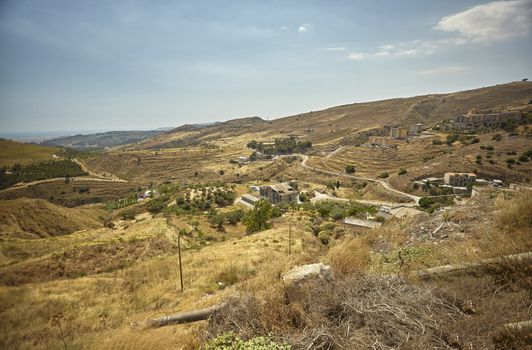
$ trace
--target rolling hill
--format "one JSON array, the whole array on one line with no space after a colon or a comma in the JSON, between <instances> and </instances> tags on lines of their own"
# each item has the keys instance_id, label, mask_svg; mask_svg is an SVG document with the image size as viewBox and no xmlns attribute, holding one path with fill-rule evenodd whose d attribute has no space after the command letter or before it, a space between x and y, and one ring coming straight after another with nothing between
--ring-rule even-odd
<instances>
[{"instance_id":1,"label":"rolling hill","mask_svg":"<svg viewBox=\"0 0 532 350\"><path fill-rule=\"evenodd\" d=\"M94 150L108 148L141 141L141 140L161 134L165 132L162 128L157 130L139 131L112 131L103 133L87 134L81 134L70 136L56 138L42 142L43 145L50 146L58 146L71 148L81 150Z\"/></svg>"},{"instance_id":2,"label":"rolling hill","mask_svg":"<svg viewBox=\"0 0 532 350\"><path fill-rule=\"evenodd\" d=\"M16 164L25 164L53 159L54 154L60 150L56 147L50 147L27 143L23 143L15 141L3 139L0 139L0 149L2 150L0 156L0 167L9 166Z\"/></svg>"}]
</instances>

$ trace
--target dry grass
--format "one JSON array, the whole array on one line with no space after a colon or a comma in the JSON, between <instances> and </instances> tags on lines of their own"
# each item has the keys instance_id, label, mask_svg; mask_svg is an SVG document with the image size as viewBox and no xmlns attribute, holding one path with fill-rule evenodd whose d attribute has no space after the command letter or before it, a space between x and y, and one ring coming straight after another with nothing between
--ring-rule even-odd
<instances>
[{"instance_id":1,"label":"dry grass","mask_svg":"<svg viewBox=\"0 0 532 350\"><path fill-rule=\"evenodd\" d=\"M143 324L149 318L209 306L235 293L235 286L255 285L265 289L282 270L315 257L313 236L304 231L304 224L295 223L292 227L292 255L287 254L287 231L281 222L273 229L253 235L209 244L200 249L183 250L184 292L179 291L179 267L174 243L175 231L166 225L165 219L147 217L114 230L104 228L77 232L67 236L28 241L12 242L8 248L18 247L22 253L17 264L0 269L4 286L0 286L0 304L4 306L0 313L0 347L7 349L38 349L63 348L66 341L67 348L104 348L108 349L157 348L193 349L199 346L195 330L199 325L189 325L151 330L144 329ZM46 275L44 270L34 275L35 283L6 287L5 274L18 266L56 258L64 262L65 276L58 276L37 282L39 276ZM47 263L39 265L50 273L61 271L56 265ZM85 277L73 276L76 271L85 273ZM153 244L153 240L160 241L162 245Z\"/></svg>"},{"instance_id":2,"label":"dry grass","mask_svg":"<svg viewBox=\"0 0 532 350\"><path fill-rule=\"evenodd\" d=\"M0 139L0 167L11 166L17 163L23 164L53 159L52 155L59 151L59 148L53 147L49 147L26 143L22 143L10 140Z\"/></svg>"},{"instance_id":3,"label":"dry grass","mask_svg":"<svg viewBox=\"0 0 532 350\"><path fill-rule=\"evenodd\" d=\"M450 302L435 295L428 289L411 285L399 278L377 277L360 274L348 277L338 275L332 282L316 284L299 303L287 303L282 286L260 296L245 294L234 300L211 319L205 333L206 338L214 337L229 331L234 331L244 339L272 332L280 342L287 342L297 349L354 349L358 348L389 349L404 348L419 349L448 346L445 337L439 330L441 325L454 317L462 317L462 312Z\"/></svg>"}]
</instances>

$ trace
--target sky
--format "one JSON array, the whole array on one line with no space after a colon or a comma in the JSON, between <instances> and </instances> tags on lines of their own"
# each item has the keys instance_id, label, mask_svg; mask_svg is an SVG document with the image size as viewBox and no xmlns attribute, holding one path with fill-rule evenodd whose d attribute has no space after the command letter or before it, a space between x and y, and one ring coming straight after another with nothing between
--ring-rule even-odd
<instances>
[{"instance_id":1,"label":"sky","mask_svg":"<svg viewBox=\"0 0 532 350\"><path fill-rule=\"evenodd\" d=\"M532 0L500 1L453 0L441 1L413 0L260 1L78 0L0 0L0 132L34 132L80 130L118 130L151 129L253 116L271 119L348 103L462 90L532 78Z\"/></svg>"}]
</instances>

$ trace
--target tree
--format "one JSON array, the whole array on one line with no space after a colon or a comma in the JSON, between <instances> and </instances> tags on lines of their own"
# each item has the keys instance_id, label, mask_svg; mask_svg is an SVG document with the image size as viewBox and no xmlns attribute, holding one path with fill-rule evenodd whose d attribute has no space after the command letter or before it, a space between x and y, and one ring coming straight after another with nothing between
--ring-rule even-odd
<instances>
[{"instance_id":1,"label":"tree","mask_svg":"<svg viewBox=\"0 0 532 350\"><path fill-rule=\"evenodd\" d=\"M154 215L161 212L165 207L165 200L163 197L159 197L151 200L147 203L147 210L153 215Z\"/></svg>"},{"instance_id":2,"label":"tree","mask_svg":"<svg viewBox=\"0 0 532 350\"><path fill-rule=\"evenodd\" d=\"M131 220L135 219L135 212L133 210L129 209L125 211L121 214L122 221L123 220Z\"/></svg>"},{"instance_id":3,"label":"tree","mask_svg":"<svg viewBox=\"0 0 532 350\"><path fill-rule=\"evenodd\" d=\"M266 229L270 227L269 220L271 219L272 211L272 205L268 201L264 200L259 200L256 204L254 208L247 213L244 219L244 224L245 222L247 232L251 233L259 231Z\"/></svg>"},{"instance_id":4,"label":"tree","mask_svg":"<svg viewBox=\"0 0 532 350\"><path fill-rule=\"evenodd\" d=\"M345 169L346 173L354 173L356 170L354 166L355 165L346 165Z\"/></svg>"},{"instance_id":5,"label":"tree","mask_svg":"<svg viewBox=\"0 0 532 350\"><path fill-rule=\"evenodd\" d=\"M243 219L244 215L244 214L243 210L239 209L226 213L226 218L229 223L233 225L235 225Z\"/></svg>"}]
</instances>

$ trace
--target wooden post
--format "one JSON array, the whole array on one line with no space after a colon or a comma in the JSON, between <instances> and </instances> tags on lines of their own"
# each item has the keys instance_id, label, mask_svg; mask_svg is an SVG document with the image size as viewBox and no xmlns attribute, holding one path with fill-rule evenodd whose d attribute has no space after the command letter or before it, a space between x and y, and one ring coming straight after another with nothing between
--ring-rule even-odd
<instances>
[{"instance_id":1,"label":"wooden post","mask_svg":"<svg viewBox=\"0 0 532 350\"><path fill-rule=\"evenodd\" d=\"M289 230L288 245L288 253L290 256L291 252L291 224L289 224Z\"/></svg>"},{"instance_id":2,"label":"wooden post","mask_svg":"<svg viewBox=\"0 0 532 350\"><path fill-rule=\"evenodd\" d=\"M181 255L181 251L180 238L181 234L178 230L178 254L179 264L180 280L181 292L185 291L184 290L183 279L182 264Z\"/></svg>"}]
</instances>

